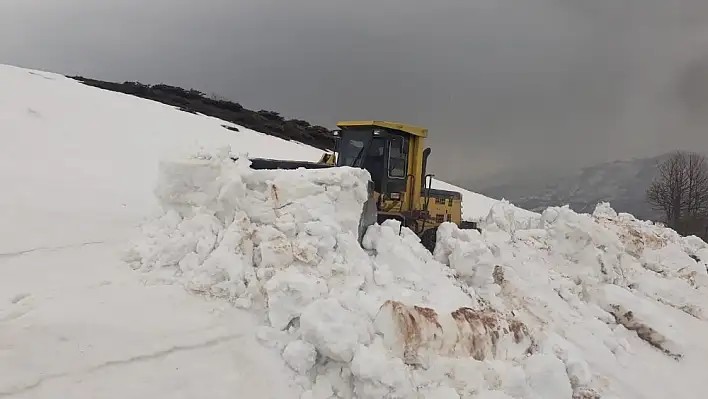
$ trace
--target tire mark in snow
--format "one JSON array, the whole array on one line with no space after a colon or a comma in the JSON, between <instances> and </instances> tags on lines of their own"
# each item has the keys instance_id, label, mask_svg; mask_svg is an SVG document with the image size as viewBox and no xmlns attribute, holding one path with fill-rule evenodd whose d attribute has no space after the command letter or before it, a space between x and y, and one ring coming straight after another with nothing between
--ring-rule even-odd
<instances>
[{"instance_id":1,"label":"tire mark in snow","mask_svg":"<svg viewBox=\"0 0 708 399\"><path fill-rule=\"evenodd\" d=\"M170 348L152 353L134 356L127 359L110 360L104 363L94 366L82 371L70 372L63 372L45 375L41 377L36 381L30 384L21 387L11 388L7 391L0 391L0 397L8 397L28 392L37 388L48 381L68 377L79 374L89 374L107 368L145 361L153 360L166 357L174 353L206 348L219 345L234 340L238 338L242 338L243 334L233 334L212 339L201 343L190 345L174 346Z\"/></svg>"},{"instance_id":2,"label":"tire mark in snow","mask_svg":"<svg viewBox=\"0 0 708 399\"><path fill-rule=\"evenodd\" d=\"M10 299L10 304L11 304L9 308L0 308L0 325L6 322L14 320L24 316L33 310L34 306L33 307L30 301L29 303L24 299L30 298L32 295L28 293L22 293L16 295Z\"/></svg>"},{"instance_id":3,"label":"tire mark in snow","mask_svg":"<svg viewBox=\"0 0 708 399\"><path fill-rule=\"evenodd\" d=\"M11 312L7 315L0 318L0 324L14 320L19 318L25 315L30 312L33 308L23 308L25 309L16 310Z\"/></svg>"},{"instance_id":4,"label":"tire mark in snow","mask_svg":"<svg viewBox=\"0 0 708 399\"><path fill-rule=\"evenodd\" d=\"M104 241L91 241L75 244L69 244L61 246L51 247L38 247L25 250L4 253L0 253L0 259L5 258L10 258L20 256L31 253L35 252L46 251L55 251L85 246L92 245L102 244L107 243Z\"/></svg>"}]
</instances>

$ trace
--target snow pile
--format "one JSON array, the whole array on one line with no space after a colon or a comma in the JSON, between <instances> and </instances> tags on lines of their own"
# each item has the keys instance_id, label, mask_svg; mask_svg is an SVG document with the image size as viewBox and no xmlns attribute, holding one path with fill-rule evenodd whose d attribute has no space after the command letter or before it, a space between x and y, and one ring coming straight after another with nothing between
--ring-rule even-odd
<instances>
[{"instance_id":1,"label":"snow pile","mask_svg":"<svg viewBox=\"0 0 708 399\"><path fill-rule=\"evenodd\" d=\"M416 235L393 220L369 228L361 247L357 241L358 219L366 197L367 171L348 168L266 171L249 169L246 158L233 162L227 152L163 164L156 192L165 214L144 226L144 236L128 251L127 260L150 279L179 284L196 293L225 299L261 318L263 325L257 336L263 344L279 350L285 363L300 376L296 381L303 398L409 398L559 398L699 397L706 384L700 374L708 354L708 345L702 344L708 330L704 314L708 301L705 263L707 245L694 237L683 238L666 229L617 213L604 203L591 215L579 215L567 208L550 208L541 214L525 215L504 201L492 206L481 230L461 230L449 222L440 227L435 254L427 253Z\"/></svg>"},{"instance_id":2,"label":"snow pile","mask_svg":"<svg viewBox=\"0 0 708 399\"><path fill-rule=\"evenodd\" d=\"M486 309L466 287L451 277L451 270L433 259L412 232L391 221L371 227L364 238L364 249L357 242L358 219L367 194L368 172L350 168L266 171L248 169L248 160L240 158L234 163L225 152L211 156L202 156L189 160L163 163L156 193L166 211L161 218L144 226L144 237L129 250L125 258L135 268L162 282L180 282L191 291L224 299L263 316L264 327L259 335L264 343L280 349L285 362L302 376L301 384L305 397L410 397L416 393L423 394L477 392L491 387L481 373L493 375L496 368L486 363L498 358L508 361L524 359L533 341L523 325L509 316ZM469 372L481 377L469 380Z\"/></svg>"},{"instance_id":3,"label":"snow pile","mask_svg":"<svg viewBox=\"0 0 708 399\"><path fill-rule=\"evenodd\" d=\"M645 397L699 397L703 384L696 376L708 353L702 337L708 332L705 310L708 305L708 275L701 257L706 258L708 245L695 237L681 237L673 231L635 218L627 214L617 214L607 203L599 204L592 215L575 213L567 207L549 208L537 217L517 220L512 205L501 202L493 207L482 227L483 232L463 231L448 223L440 227L435 257L454 268L458 277L476 291L482 300L501 312L512 312L535 333L540 350L554 353L563 363L576 396L590 392L601 396ZM663 385L646 384L646 379L651 366L664 372L651 371ZM665 376L673 374L682 369L680 376L667 383Z\"/></svg>"}]
</instances>

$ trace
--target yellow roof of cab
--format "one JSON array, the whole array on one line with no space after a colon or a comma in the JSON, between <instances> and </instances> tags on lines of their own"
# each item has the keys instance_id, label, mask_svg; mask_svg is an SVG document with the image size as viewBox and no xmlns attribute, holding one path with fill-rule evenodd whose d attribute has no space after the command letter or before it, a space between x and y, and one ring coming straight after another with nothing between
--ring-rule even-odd
<instances>
[{"instance_id":1,"label":"yellow roof of cab","mask_svg":"<svg viewBox=\"0 0 708 399\"><path fill-rule=\"evenodd\" d=\"M368 126L374 126L391 129L398 130L417 136L422 137L427 137L428 129L420 127L396 122L392 122L371 120L364 121L341 121L337 123L338 127Z\"/></svg>"}]
</instances>

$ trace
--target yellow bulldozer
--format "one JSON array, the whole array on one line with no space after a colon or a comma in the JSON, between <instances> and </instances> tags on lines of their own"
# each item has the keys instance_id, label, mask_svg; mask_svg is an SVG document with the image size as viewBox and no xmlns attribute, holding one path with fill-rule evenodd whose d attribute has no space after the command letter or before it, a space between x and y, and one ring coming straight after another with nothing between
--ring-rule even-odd
<instances>
[{"instance_id":1,"label":"yellow bulldozer","mask_svg":"<svg viewBox=\"0 0 708 399\"><path fill-rule=\"evenodd\" d=\"M452 222L465 229L477 228L475 223L462 221L462 195L458 192L432 188L433 176L427 172L427 163L431 150L423 145L428 133L428 129L394 122L369 120L365 121L343 121L337 123L338 129L335 133L335 153L325 153L318 163L267 159L252 159L252 169L275 169L320 168L348 166L366 169L371 176L369 200L365 203L359 227L360 240L369 225L389 219L399 220L402 226L408 227L420 237L423 245L432 252L435 246L438 226L444 222Z\"/></svg>"}]
</instances>

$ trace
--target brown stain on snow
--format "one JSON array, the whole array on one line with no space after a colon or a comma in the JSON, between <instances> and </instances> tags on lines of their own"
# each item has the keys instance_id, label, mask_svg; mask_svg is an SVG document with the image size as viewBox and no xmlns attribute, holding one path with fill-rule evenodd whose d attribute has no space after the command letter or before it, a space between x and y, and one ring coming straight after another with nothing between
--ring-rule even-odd
<instances>
[{"instance_id":1,"label":"brown stain on snow","mask_svg":"<svg viewBox=\"0 0 708 399\"><path fill-rule=\"evenodd\" d=\"M464 333L458 338L469 355L477 360L484 360L489 354L493 355L497 352L498 342L500 338L500 334L498 326L498 315L489 310L476 310L464 307L450 313L458 325L459 330Z\"/></svg>"},{"instance_id":2,"label":"brown stain on snow","mask_svg":"<svg viewBox=\"0 0 708 399\"><path fill-rule=\"evenodd\" d=\"M521 322L517 320L512 320L510 323L510 328L513 333L515 342L520 343L524 337L529 336L528 328Z\"/></svg>"},{"instance_id":3,"label":"brown stain on snow","mask_svg":"<svg viewBox=\"0 0 708 399\"><path fill-rule=\"evenodd\" d=\"M496 357L499 342L503 337L512 334L513 342L522 345L525 339L529 342L529 347L522 350L528 353L532 345L533 341L526 326L518 320L510 320L494 310L480 310L464 307L458 309L450 313L454 325L446 324L444 328L440 322L440 316L434 309L417 306L410 307L398 301L388 300L380 307L389 309L394 322L399 341L402 345L404 361L408 364L414 363L420 350L424 348L438 352L442 355L455 356L468 356L480 361ZM440 340L445 334L444 329L452 328L456 330L447 333L447 337L455 337L453 342L445 344Z\"/></svg>"},{"instance_id":4,"label":"brown stain on snow","mask_svg":"<svg viewBox=\"0 0 708 399\"><path fill-rule=\"evenodd\" d=\"M502 267L498 265L495 265L493 273L493 279L496 285L503 286L505 282L504 272Z\"/></svg>"},{"instance_id":5,"label":"brown stain on snow","mask_svg":"<svg viewBox=\"0 0 708 399\"><path fill-rule=\"evenodd\" d=\"M437 312L430 308L424 307L414 306L414 309L422 316L430 322L430 323L435 325L436 327L441 328L441 325L439 324Z\"/></svg>"},{"instance_id":6,"label":"brown stain on snow","mask_svg":"<svg viewBox=\"0 0 708 399\"><path fill-rule=\"evenodd\" d=\"M275 200L276 205L276 207L279 202L279 195L277 186L274 184L272 184L271 189L271 193L272 195Z\"/></svg>"},{"instance_id":7,"label":"brown stain on snow","mask_svg":"<svg viewBox=\"0 0 708 399\"><path fill-rule=\"evenodd\" d=\"M618 324L622 325L629 330L635 332L638 337L657 349L676 360L682 359L683 355L674 351L667 347L668 339L663 334L652 327L645 321L636 317L633 311L625 309L619 305L614 304L610 305L611 313L615 318Z\"/></svg>"}]
</instances>

